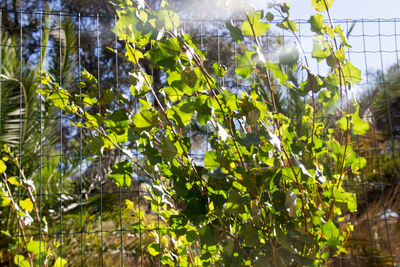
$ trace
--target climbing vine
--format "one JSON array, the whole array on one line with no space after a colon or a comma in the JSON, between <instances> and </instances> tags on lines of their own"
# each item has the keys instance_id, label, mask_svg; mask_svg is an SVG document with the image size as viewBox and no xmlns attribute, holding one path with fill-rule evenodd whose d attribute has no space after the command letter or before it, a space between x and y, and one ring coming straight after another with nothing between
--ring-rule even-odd
<instances>
[{"instance_id":1,"label":"climbing vine","mask_svg":"<svg viewBox=\"0 0 400 267\"><path fill-rule=\"evenodd\" d=\"M325 76L317 74L311 69L299 38L296 23L289 18L290 5L283 3L268 3L268 13L246 9L244 21L238 25L232 22L225 23L233 39L241 48L241 53L236 58L236 66L223 66L215 62L212 69L207 69L204 63L206 57L189 35L180 30L180 17L163 1L159 10L150 10L144 1L118 3L118 19L113 31L125 45L124 51L111 50L135 66L130 73L130 96L125 92L114 88L100 91L95 77L86 71L82 73L81 94L73 94L55 82L51 76L44 72L41 83L46 87L39 92L70 117L73 125L91 133L87 148L99 154L115 149L123 155L108 176L121 188L131 187L131 180L140 176L150 181L148 200L151 206L151 211L159 215L158 220L145 220L150 214L134 201L127 200L126 205L138 221L130 227L137 234L149 234L152 241L144 246L148 253L163 264L173 266L242 265L261 266L314 265L327 264L331 258L346 252L344 245L353 228L344 215L357 209L355 194L344 191L343 183L350 173L358 173L366 161L352 150L352 137L366 133L369 124L359 118L358 107L351 104L347 94L350 87L361 80L361 73L345 56L345 51L351 47L340 25L334 26L329 11L333 1L313 0L312 5L317 12L308 21L315 35L311 57L328 66L330 72ZM292 46L284 47L276 58L265 55L260 37L269 33L272 23L294 36L298 43ZM195 124L206 132L205 146L210 147L201 160L194 159L190 132ZM297 110L298 118L291 117L277 106L277 96L289 93L303 99ZM221 83L230 68L250 86L235 92ZM151 73L145 72L144 63L159 69L165 74L166 85L159 91L154 88ZM306 78L295 85L290 77L295 70L304 73ZM132 97L140 103L136 111L127 107ZM11 179L4 178L2 195L10 197L5 189ZM0 168L5 178L5 168Z\"/></svg>"}]
</instances>

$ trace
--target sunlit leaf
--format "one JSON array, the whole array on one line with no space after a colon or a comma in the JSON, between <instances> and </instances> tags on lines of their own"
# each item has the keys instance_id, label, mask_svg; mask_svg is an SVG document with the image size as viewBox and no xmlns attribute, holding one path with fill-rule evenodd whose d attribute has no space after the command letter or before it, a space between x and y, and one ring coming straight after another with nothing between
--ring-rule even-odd
<instances>
[{"instance_id":1,"label":"sunlit leaf","mask_svg":"<svg viewBox=\"0 0 400 267\"><path fill-rule=\"evenodd\" d=\"M138 129L143 130L149 129L156 125L158 121L158 113L155 111L148 110L144 110L139 113L132 116L132 121Z\"/></svg>"},{"instance_id":2,"label":"sunlit leaf","mask_svg":"<svg viewBox=\"0 0 400 267\"><path fill-rule=\"evenodd\" d=\"M253 35L257 36L261 36L262 35L270 28L270 24L262 21L262 13L263 12L257 11L253 13L248 15L248 19L247 19L243 22L242 29L244 35L253 36Z\"/></svg>"},{"instance_id":3,"label":"sunlit leaf","mask_svg":"<svg viewBox=\"0 0 400 267\"><path fill-rule=\"evenodd\" d=\"M117 164L109 175L109 179L110 178L115 182L117 186L125 188L130 186L133 173L133 169L130 162L129 163L128 159Z\"/></svg>"},{"instance_id":4,"label":"sunlit leaf","mask_svg":"<svg viewBox=\"0 0 400 267\"><path fill-rule=\"evenodd\" d=\"M65 258L58 257L55 262L53 266L54 267L63 267L67 264L67 260L63 259Z\"/></svg>"},{"instance_id":5,"label":"sunlit leaf","mask_svg":"<svg viewBox=\"0 0 400 267\"><path fill-rule=\"evenodd\" d=\"M246 51L243 55L239 57L239 56L236 57L237 61L237 66L235 70L236 74L246 79L250 76L254 69L256 65L256 62L254 61L254 57L257 53L253 51Z\"/></svg>"},{"instance_id":6,"label":"sunlit leaf","mask_svg":"<svg viewBox=\"0 0 400 267\"><path fill-rule=\"evenodd\" d=\"M311 27L311 31L315 32L319 34L321 33L321 29L324 23L324 17L320 14L316 14L312 16L311 16L309 20L307 21L310 23Z\"/></svg>"},{"instance_id":7,"label":"sunlit leaf","mask_svg":"<svg viewBox=\"0 0 400 267\"><path fill-rule=\"evenodd\" d=\"M5 161L0 160L0 173L1 173L5 172L7 168L4 162Z\"/></svg>"},{"instance_id":8,"label":"sunlit leaf","mask_svg":"<svg viewBox=\"0 0 400 267\"><path fill-rule=\"evenodd\" d=\"M320 35L313 37L313 44L312 57L316 58L319 60L321 60L328 57L332 52L332 48L328 41L321 35Z\"/></svg>"},{"instance_id":9,"label":"sunlit leaf","mask_svg":"<svg viewBox=\"0 0 400 267\"><path fill-rule=\"evenodd\" d=\"M33 204L30 198L26 198L25 200L21 200L20 203L20 205L23 210L28 210L26 211L31 212L33 209Z\"/></svg>"},{"instance_id":10,"label":"sunlit leaf","mask_svg":"<svg viewBox=\"0 0 400 267\"><path fill-rule=\"evenodd\" d=\"M334 1L335 0L312 0L312 6L319 12L324 12L326 9L331 7Z\"/></svg>"}]
</instances>

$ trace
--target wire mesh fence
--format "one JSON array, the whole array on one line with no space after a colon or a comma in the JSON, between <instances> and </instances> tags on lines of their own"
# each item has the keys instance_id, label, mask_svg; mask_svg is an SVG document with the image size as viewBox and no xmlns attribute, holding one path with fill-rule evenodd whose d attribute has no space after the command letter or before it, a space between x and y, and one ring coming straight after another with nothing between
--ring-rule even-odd
<instances>
[{"instance_id":1,"label":"wire mesh fence","mask_svg":"<svg viewBox=\"0 0 400 267\"><path fill-rule=\"evenodd\" d=\"M129 72L132 67L111 50L123 50L123 45L111 31L117 17L100 14L71 14L63 12L37 11L12 11L2 10L0 14L0 70L0 144L13 148L20 170L14 169L14 192L15 201L22 203L30 196L22 188L31 182L36 194L37 214L32 215L40 224L24 230L10 214L10 209L5 205L1 210L0 265L11 266L13 261L12 255L22 250L20 238L40 237L41 242L50 244L59 258L67 258L70 266L91 266L97 264L104 266L152 266L159 263L157 257L150 257L147 248L151 238L140 226L141 216L132 216L127 199L150 213L149 204L146 198L146 187L149 182L138 170L132 185L126 189L115 186L107 177L112 166L120 160L122 155L114 151L92 154L91 145L84 137L91 134L70 125L71 116L48 105L37 92L44 89L40 74L45 70L53 75L59 84L73 94L80 94L83 70L95 75L98 94L106 94L110 88L123 94L129 91ZM363 80L351 90L354 100L360 103L363 117L372 126L366 135L358 137L356 152L367 159L367 164L360 174L345 182L346 189L357 194L358 212L346 215L346 220L350 220L354 226L354 232L346 242L349 255L341 254L331 264L339 266L400 265L400 228L399 172L400 102L399 35L400 19L336 20L334 24L342 24L353 47L347 55L363 74ZM208 68L215 62L228 66L234 66L241 47L233 42L222 20L183 20L182 29L192 34L202 50L207 50ZM261 38L265 48L264 54L268 59L275 60L280 48L297 42L277 27ZM200 163L209 147L206 140L207 134L193 128L189 134L192 145L191 156ZM313 37L304 20L298 20L299 36L307 55L311 54ZM235 92L245 91L252 84L243 83L232 70L221 83ZM160 70L147 68L146 72L153 76L154 87L160 89L166 83L165 76ZM314 60L311 67L321 73L328 72L328 67ZM135 113L138 104L135 99L128 99L128 108ZM151 214L156 229L159 225L159 214ZM27 226L32 218L22 216ZM283 98L291 97L286 93L282 93ZM140 152L133 155L140 160ZM300 77L305 74L300 71L296 75ZM105 111L100 108L96 111L100 114ZM131 151L136 151L133 143Z\"/></svg>"}]
</instances>

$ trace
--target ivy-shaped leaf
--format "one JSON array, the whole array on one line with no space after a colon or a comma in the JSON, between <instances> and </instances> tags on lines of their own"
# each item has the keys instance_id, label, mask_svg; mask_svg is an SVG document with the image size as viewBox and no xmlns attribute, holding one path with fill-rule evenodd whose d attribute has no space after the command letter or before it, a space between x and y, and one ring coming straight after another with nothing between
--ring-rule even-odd
<instances>
[{"instance_id":1,"label":"ivy-shaped leaf","mask_svg":"<svg viewBox=\"0 0 400 267\"><path fill-rule=\"evenodd\" d=\"M270 24L262 21L263 16L261 11L257 11L253 13L248 15L248 19L243 22L242 28L243 34L249 36L253 36L253 29L254 31L254 35L256 36L260 36L266 32L270 27Z\"/></svg>"},{"instance_id":2,"label":"ivy-shaped leaf","mask_svg":"<svg viewBox=\"0 0 400 267\"><path fill-rule=\"evenodd\" d=\"M33 253L38 256L41 253L45 253L46 249L46 246L44 242L36 241L35 242L32 238L27 244L27 250Z\"/></svg>"},{"instance_id":3,"label":"ivy-shaped leaf","mask_svg":"<svg viewBox=\"0 0 400 267\"><path fill-rule=\"evenodd\" d=\"M158 16L161 22L162 20L163 24L158 26L164 27L167 30L172 30L180 26L180 19L178 14L175 12L171 10L161 10L159 11L158 12Z\"/></svg>"},{"instance_id":4,"label":"ivy-shaped leaf","mask_svg":"<svg viewBox=\"0 0 400 267\"><path fill-rule=\"evenodd\" d=\"M353 132L356 134L360 135L364 135L369 129L369 124L361 119L360 120L359 114L359 110L357 106L357 109L353 116L352 120L353 126Z\"/></svg>"},{"instance_id":5,"label":"ivy-shaped leaf","mask_svg":"<svg viewBox=\"0 0 400 267\"><path fill-rule=\"evenodd\" d=\"M336 245L340 244L339 239L339 230L336 226L332 221L327 221L329 222L324 223L321 230L325 238L328 242L328 245L331 247L336 247Z\"/></svg>"},{"instance_id":6,"label":"ivy-shaped leaf","mask_svg":"<svg viewBox=\"0 0 400 267\"><path fill-rule=\"evenodd\" d=\"M342 66L342 68L346 82L351 84L355 83L359 83L361 80L361 71L353 65L348 61L347 60L345 65L344 63Z\"/></svg>"},{"instance_id":7,"label":"ivy-shaped leaf","mask_svg":"<svg viewBox=\"0 0 400 267\"><path fill-rule=\"evenodd\" d=\"M244 39L244 37L242 31L238 28L240 27L235 26L232 21L230 21L225 24L225 25L228 30L229 30L230 34L234 41L236 41L239 45Z\"/></svg>"},{"instance_id":8,"label":"ivy-shaped leaf","mask_svg":"<svg viewBox=\"0 0 400 267\"><path fill-rule=\"evenodd\" d=\"M174 158L177 153L177 150L173 142L167 137L164 140L160 146L160 153L164 160L168 161L166 162L171 162Z\"/></svg>"},{"instance_id":9,"label":"ivy-shaped leaf","mask_svg":"<svg viewBox=\"0 0 400 267\"><path fill-rule=\"evenodd\" d=\"M318 35L313 38L313 44L312 57L317 59L320 60L327 58L332 52L332 48L328 41L322 35Z\"/></svg>"},{"instance_id":10,"label":"ivy-shaped leaf","mask_svg":"<svg viewBox=\"0 0 400 267\"><path fill-rule=\"evenodd\" d=\"M316 15L311 16L309 20L307 21L310 23L311 27L311 31L316 33L321 34L321 29L324 23L324 19L323 15L319 14L314 14Z\"/></svg>"},{"instance_id":11,"label":"ivy-shaped leaf","mask_svg":"<svg viewBox=\"0 0 400 267\"><path fill-rule=\"evenodd\" d=\"M61 109L65 109L65 106L68 104L69 94L66 90L63 89L59 89L51 94L48 98L53 104L55 106Z\"/></svg>"},{"instance_id":12,"label":"ivy-shaped leaf","mask_svg":"<svg viewBox=\"0 0 400 267\"><path fill-rule=\"evenodd\" d=\"M146 130L150 129L158 123L158 115L157 111L145 110L144 110L139 113L132 116L132 121L135 125L136 128L140 130Z\"/></svg>"},{"instance_id":13,"label":"ivy-shaped leaf","mask_svg":"<svg viewBox=\"0 0 400 267\"><path fill-rule=\"evenodd\" d=\"M110 178L115 182L117 186L125 188L130 186L133 172L133 169L130 162L129 163L128 159L117 164L109 175L109 179Z\"/></svg>"},{"instance_id":14,"label":"ivy-shaped leaf","mask_svg":"<svg viewBox=\"0 0 400 267\"><path fill-rule=\"evenodd\" d=\"M215 152L211 151L207 151L204 157L204 167L209 170L211 171L220 166L219 162L215 161L217 160L217 156Z\"/></svg>"},{"instance_id":15,"label":"ivy-shaped leaf","mask_svg":"<svg viewBox=\"0 0 400 267\"><path fill-rule=\"evenodd\" d=\"M326 9L331 7L334 1L335 0L312 0L312 6L319 12L324 12Z\"/></svg>"},{"instance_id":16,"label":"ivy-shaped leaf","mask_svg":"<svg viewBox=\"0 0 400 267\"><path fill-rule=\"evenodd\" d=\"M243 55L239 57L239 56L236 57L237 61L237 66L235 70L236 74L246 79L249 77L255 68L256 64L254 57L257 53L253 51L246 51Z\"/></svg>"}]
</instances>

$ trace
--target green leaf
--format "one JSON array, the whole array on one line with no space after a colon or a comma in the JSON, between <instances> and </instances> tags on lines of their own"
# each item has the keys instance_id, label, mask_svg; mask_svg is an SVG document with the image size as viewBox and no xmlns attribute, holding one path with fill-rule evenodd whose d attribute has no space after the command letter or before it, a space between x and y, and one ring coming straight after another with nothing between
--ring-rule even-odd
<instances>
[{"instance_id":1,"label":"green leaf","mask_svg":"<svg viewBox=\"0 0 400 267\"><path fill-rule=\"evenodd\" d=\"M145 110L139 113L132 116L132 121L135 125L136 128L140 130L146 130L150 129L158 123L158 115L157 111Z\"/></svg>"},{"instance_id":2,"label":"green leaf","mask_svg":"<svg viewBox=\"0 0 400 267\"><path fill-rule=\"evenodd\" d=\"M322 35L318 35L318 36L313 37L313 44L312 57L315 58L319 60L321 60L328 57L332 52L332 50L331 46L327 40Z\"/></svg>"},{"instance_id":3,"label":"green leaf","mask_svg":"<svg viewBox=\"0 0 400 267\"><path fill-rule=\"evenodd\" d=\"M194 88L194 87L196 84L197 80L197 76L194 70L186 69L186 70L182 72L181 77L182 77L182 81L187 84L190 88Z\"/></svg>"},{"instance_id":4,"label":"green leaf","mask_svg":"<svg viewBox=\"0 0 400 267\"><path fill-rule=\"evenodd\" d=\"M0 174L6 171L7 168L4 162L5 161L0 160Z\"/></svg>"},{"instance_id":5,"label":"green leaf","mask_svg":"<svg viewBox=\"0 0 400 267\"><path fill-rule=\"evenodd\" d=\"M354 134L363 135L369 130L369 124L361 119L360 120L359 114L359 110L357 107L357 111L354 113L352 121L353 125L353 130Z\"/></svg>"},{"instance_id":6,"label":"green leaf","mask_svg":"<svg viewBox=\"0 0 400 267\"><path fill-rule=\"evenodd\" d=\"M101 150L102 148L105 144L101 136L95 136L91 138L90 139L89 143L85 146L85 151L91 153L89 152L93 152L97 154L101 154Z\"/></svg>"},{"instance_id":7,"label":"green leaf","mask_svg":"<svg viewBox=\"0 0 400 267\"><path fill-rule=\"evenodd\" d=\"M149 243L148 248L149 254L153 256L156 256L160 254L160 245L154 242L150 244Z\"/></svg>"},{"instance_id":8,"label":"green leaf","mask_svg":"<svg viewBox=\"0 0 400 267\"><path fill-rule=\"evenodd\" d=\"M336 245L340 244L338 238L339 240L339 230L336 226L332 221L327 221L329 222L324 223L322 227L322 232L325 238L328 242L328 245L332 247L336 247Z\"/></svg>"},{"instance_id":9,"label":"green leaf","mask_svg":"<svg viewBox=\"0 0 400 267\"><path fill-rule=\"evenodd\" d=\"M311 31L319 34L321 33L321 29L324 23L324 17L320 14L316 14L312 16L311 16L309 20L307 21L310 23L311 27Z\"/></svg>"},{"instance_id":10,"label":"green leaf","mask_svg":"<svg viewBox=\"0 0 400 267\"><path fill-rule=\"evenodd\" d=\"M175 87L166 87L165 86L164 91L171 101L174 102L181 100L184 95L184 93L182 91Z\"/></svg>"},{"instance_id":11,"label":"green leaf","mask_svg":"<svg viewBox=\"0 0 400 267\"><path fill-rule=\"evenodd\" d=\"M163 142L160 146L160 153L163 158L168 162L170 162L175 158L173 157L177 154L177 150L173 142L168 139L170 138L166 137Z\"/></svg>"},{"instance_id":12,"label":"green leaf","mask_svg":"<svg viewBox=\"0 0 400 267\"><path fill-rule=\"evenodd\" d=\"M351 83L349 84L355 83L359 83L361 80L361 71L353 65L348 61L347 60L346 64L342 65L342 70L343 68L344 75L346 82Z\"/></svg>"},{"instance_id":13,"label":"green leaf","mask_svg":"<svg viewBox=\"0 0 400 267\"><path fill-rule=\"evenodd\" d=\"M248 15L248 19L243 22L242 29L244 35L253 36L253 29L254 31L254 35L256 36L260 36L266 32L270 27L269 23L262 22L261 19L263 18L262 13L261 11L257 11L253 13Z\"/></svg>"},{"instance_id":14,"label":"green leaf","mask_svg":"<svg viewBox=\"0 0 400 267\"><path fill-rule=\"evenodd\" d=\"M257 229L250 223L246 223L242 228L240 234L243 238L246 244L246 246L253 247L257 246L257 243L258 245L260 239L259 236Z\"/></svg>"},{"instance_id":15,"label":"green leaf","mask_svg":"<svg viewBox=\"0 0 400 267\"><path fill-rule=\"evenodd\" d=\"M239 56L236 57L237 61L237 66L235 70L236 74L246 79L251 75L256 66L256 61L255 63L254 57L257 53L253 51L246 51L242 56L238 57Z\"/></svg>"},{"instance_id":16,"label":"green leaf","mask_svg":"<svg viewBox=\"0 0 400 267\"><path fill-rule=\"evenodd\" d=\"M113 168L111 173L109 174L109 178L110 178L115 182L117 186L122 187L128 187L131 185L131 181L133 172L133 169L130 162L126 160L119 163Z\"/></svg>"},{"instance_id":17,"label":"green leaf","mask_svg":"<svg viewBox=\"0 0 400 267\"><path fill-rule=\"evenodd\" d=\"M357 204L356 195L353 193L343 191L343 189L338 190L334 188L333 191L333 196L338 203L344 203L347 207L350 212L355 212L355 211L357 208Z\"/></svg>"},{"instance_id":18,"label":"green leaf","mask_svg":"<svg viewBox=\"0 0 400 267\"><path fill-rule=\"evenodd\" d=\"M209 170L211 171L220 166L219 162L215 161L217 160L217 156L215 152L211 151L207 151L204 158L204 167Z\"/></svg>"},{"instance_id":19,"label":"green leaf","mask_svg":"<svg viewBox=\"0 0 400 267\"><path fill-rule=\"evenodd\" d=\"M104 93L101 97L98 102L98 105L107 105L111 103L114 98L114 93L112 89L106 89Z\"/></svg>"},{"instance_id":20,"label":"green leaf","mask_svg":"<svg viewBox=\"0 0 400 267\"><path fill-rule=\"evenodd\" d=\"M129 78L131 85L130 89L133 96L138 97L144 96L149 90L150 92L150 87L147 85L152 83L151 76L147 74L143 74L142 72L138 71L134 71L129 73Z\"/></svg>"},{"instance_id":21,"label":"green leaf","mask_svg":"<svg viewBox=\"0 0 400 267\"><path fill-rule=\"evenodd\" d=\"M360 173L359 170L365 167L367 162L365 158L361 157L357 157L359 158L356 158L353 162L351 166L352 170L353 173L358 174Z\"/></svg>"},{"instance_id":22,"label":"green leaf","mask_svg":"<svg viewBox=\"0 0 400 267\"><path fill-rule=\"evenodd\" d=\"M27 244L27 250L33 253L38 256L40 254L45 252L46 250L46 246L44 242L42 241L43 242L38 241L34 241L32 238Z\"/></svg>"},{"instance_id":23,"label":"green leaf","mask_svg":"<svg viewBox=\"0 0 400 267\"><path fill-rule=\"evenodd\" d=\"M339 34L340 37L344 45L348 47L349 48L351 48L351 45L349 44L345 35L343 32L342 26L341 25L337 25L334 30L337 34Z\"/></svg>"},{"instance_id":24,"label":"green leaf","mask_svg":"<svg viewBox=\"0 0 400 267\"><path fill-rule=\"evenodd\" d=\"M326 9L327 8L329 9L332 5L334 1L335 0L312 0L312 6L319 12L324 12Z\"/></svg>"},{"instance_id":25,"label":"green leaf","mask_svg":"<svg viewBox=\"0 0 400 267\"><path fill-rule=\"evenodd\" d=\"M15 186L18 186L19 185L18 178L19 177L13 176L11 178L10 176L7 180L7 182Z\"/></svg>"},{"instance_id":26,"label":"green leaf","mask_svg":"<svg viewBox=\"0 0 400 267\"><path fill-rule=\"evenodd\" d=\"M213 245L218 243L217 234L212 224L205 225L207 226L202 227L198 230L199 234L200 240L202 244Z\"/></svg>"},{"instance_id":27,"label":"green leaf","mask_svg":"<svg viewBox=\"0 0 400 267\"><path fill-rule=\"evenodd\" d=\"M67 264L67 260L64 259L60 257L58 257L55 262L53 266L54 267L63 267Z\"/></svg>"},{"instance_id":28,"label":"green leaf","mask_svg":"<svg viewBox=\"0 0 400 267\"><path fill-rule=\"evenodd\" d=\"M119 18L111 32L117 35L119 40L124 41L128 40L129 42L134 43L140 44L141 47L149 42L142 36L142 31L138 30L137 26L143 24L140 20L136 15L136 8L128 8L122 11L116 10ZM139 43L136 41L141 41ZM143 43L141 42L146 41Z\"/></svg>"},{"instance_id":29,"label":"green leaf","mask_svg":"<svg viewBox=\"0 0 400 267\"><path fill-rule=\"evenodd\" d=\"M267 12L266 17L266 18L269 22L273 21L274 17L274 16L271 12Z\"/></svg>"},{"instance_id":30,"label":"green leaf","mask_svg":"<svg viewBox=\"0 0 400 267\"><path fill-rule=\"evenodd\" d=\"M25 267L30 267L30 266L29 262L25 260L23 255L15 255L14 260L14 264L18 265L16 266Z\"/></svg>"},{"instance_id":31,"label":"green leaf","mask_svg":"<svg viewBox=\"0 0 400 267\"><path fill-rule=\"evenodd\" d=\"M217 62L215 62L212 67L213 67L214 73L219 77L224 77L227 73L228 72L225 66L222 65Z\"/></svg>"},{"instance_id":32,"label":"green leaf","mask_svg":"<svg viewBox=\"0 0 400 267\"><path fill-rule=\"evenodd\" d=\"M238 28L240 27L235 26L231 20L229 23L228 21L225 25L229 31L231 36L235 42L236 41L239 45L244 39L244 37L242 31Z\"/></svg>"},{"instance_id":33,"label":"green leaf","mask_svg":"<svg viewBox=\"0 0 400 267\"><path fill-rule=\"evenodd\" d=\"M297 25L294 21L292 21L287 18L285 18L282 22L277 24L278 27L285 30L289 30L294 32L298 32Z\"/></svg>"},{"instance_id":34,"label":"green leaf","mask_svg":"<svg viewBox=\"0 0 400 267\"><path fill-rule=\"evenodd\" d=\"M63 110L68 103L69 95L67 91L63 89L59 89L51 94L48 98L53 104L55 106Z\"/></svg>"},{"instance_id":35,"label":"green leaf","mask_svg":"<svg viewBox=\"0 0 400 267\"><path fill-rule=\"evenodd\" d=\"M165 28L167 30L172 30L180 26L180 20L179 15L175 12L171 10L160 10L159 12L158 10L158 15L159 19L163 22L163 25L159 25Z\"/></svg>"},{"instance_id":36,"label":"green leaf","mask_svg":"<svg viewBox=\"0 0 400 267\"><path fill-rule=\"evenodd\" d=\"M345 131L350 129L350 124L352 115L350 114L343 116L342 118L337 121L338 125L341 129L345 130Z\"/></svg>"},{"instance_id":37,"label":"green leaf","mask_svg":"<svg viewBox=\"0 0 400 267\"><path fill-rule=\"evenodd\" d=\"M211 109L209 105L209 97L207 96L208 95L202 94L195 98L195 109L197 113L197 120L200 125L204 125L211 117Z\"/></svg>"},{"instance_id":38,"label":"green leaf","mask_svg":"<svg viewBox=\"0 0 400 267\"><path fill-rule=\"evenodd\" d=\"M137 49L133 48L132 47L131 45L127 43L126 46L126 51L125 56L127 60L135 64L139 64L139 60L143 58L144 58L144 54Z\"/></svg>"}]
</instances>

